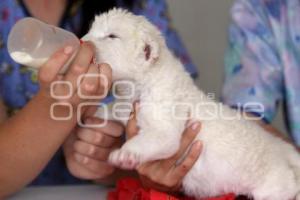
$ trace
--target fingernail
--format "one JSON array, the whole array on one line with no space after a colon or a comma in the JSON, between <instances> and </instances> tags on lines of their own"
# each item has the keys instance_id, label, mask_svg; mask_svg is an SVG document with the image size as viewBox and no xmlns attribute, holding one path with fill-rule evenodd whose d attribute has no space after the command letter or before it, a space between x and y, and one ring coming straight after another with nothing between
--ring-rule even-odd
<instances>
[{"instance_id":1,"label":"fingernail","mask_svg":"<svg viewBox=\"0 0 300 200\"><path fill-rule=\"evenodd\" d=\"M84 156L80 155L76 153L75 155L74 153L74 157L77 162L82 163L84 159Z\"/></svg>"},{"instance_id":2,"label":"fingernail","mask_svg":"<svg viewBox=\"0 0 300 200\"><path fill-rule=\"evenodd\" d=\"M79 65L75 65L74 67L74 71L76 71L76 72L81 74L82 72L83 74L84 69L85 68Z\"/></svg>"},{"instance_id":3,"label":"fingernail","mask_svg":"<svg viewBox=\"0 0 300 200\"><path fill-rule=\"evenodd\" d=\"M101 63L99 64L98 62L98 66L100 69L106 66L110 67L111 66L107 63Z\"/></svg>"},{"instance_id":4,"label":"fingernail","mask_svg":"<svg viewBox=\"0 0 300 200\"><path fill-rule=\"evenodd\" d=\"M198 130L198 128L199 128L201 124L198 122L193 122L195 123L192 123L191 127L192 129L192 130L196 131L194 130Z\"/></svg>"},{"instance_id":5,"label":"fingernail","mask_svg":"<svg viewBox=\"0 0 300 200\"><path fill-rule=\"evenodd\" d=\"M89 91L93 91L94 90L96 86L92 84L85 84L85 90Z\"/></svg>"},{"instance_id":6,"label":"fingernail","mask_svg":"<svg viewBox=\"0 0 300 200\"><path fill-rule=\"evenodd\" d=\"M95 151L95 149L92 145L89 150L89 155L93 155Z\"/></svg>"},{"instance_id":7,"label":"fingernail","mask_svg":"<svg viewBox=\"0 0 300 200\"><path fill-rule=\"evenodd\" d=\"M102 140L102 135L100 134L96 134L95 141L97 144L100 144Z\"/></svg>"},{"instance_id":8,"label":"fingernail","mask_svg":"<svg viewBox=\"0 0 300 200\"><path fill-rule=\"evenodd\" d=\"M196 140L198 141L195 141L194 145L194 149L195 147L197 151L198 150L201 149L202 145L201 141L200 140Z\"/></svg>"},{"instance_id":9,"label":"fingernail","mask_svg":"<svg viewBox=\"0 0 300 200\"><path fill-rule=\"evenodd\" d=\"M88 118L86 119L85 120L85 124L92 124L92 119Z\"/></svg>"},{"instance_id":10,"label":"fingernail","mask_svg":"<svg viewBox=\"0 0 300 200\"><path fill-rule=\"evenodd\" d=\"M140 101L136 101L135 104L135 110L137 111L138 110L140 105Z\"/></svg>"},{"instance_id":11,"label":"fingernail","mask_svg":"<svg viewBox=\"0 0 300 200\"><path fill-rule=\"evenodd\" d=\"M66 46L64 49L64 53L67 54L67 55L72 53L73 49L73 47L71 46Z\"/></svg>"},{"instance_id":12,"label":"fingernail","mask_svg":"<svg viewBox=\"0 0 300 200\"><path fill-rule=\"evenodd\" d=\"M83 164L87 164L88 162L88 157L84 157L83 160Z\"/></svg>"}]
</instances>

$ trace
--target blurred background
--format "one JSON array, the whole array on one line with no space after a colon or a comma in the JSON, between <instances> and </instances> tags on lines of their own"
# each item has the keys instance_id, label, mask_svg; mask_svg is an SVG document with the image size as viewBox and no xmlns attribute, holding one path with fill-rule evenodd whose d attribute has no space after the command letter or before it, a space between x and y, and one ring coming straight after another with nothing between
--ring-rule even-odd
<instances>
[{"instance_id":1,"label":"blurred background","mask_svg":"<svg viewBox=\"0 0 300 200\"><path fill-rule=\"evenodd\" d=\"M198 67L199 73L200 75L196 81L197 85L207 93L214 93L219 100L223 79L223 64L224 54L227 44L227 31L230 20L230 9L234 0L167 0L171 17L173 22L173 26L176 28L183 40L194 62ZM281 108L280 111L277 115L277 117L273 123L275 127L279 128L282 132L286 132L283 122Z\"/></svg>"}]
</instances>

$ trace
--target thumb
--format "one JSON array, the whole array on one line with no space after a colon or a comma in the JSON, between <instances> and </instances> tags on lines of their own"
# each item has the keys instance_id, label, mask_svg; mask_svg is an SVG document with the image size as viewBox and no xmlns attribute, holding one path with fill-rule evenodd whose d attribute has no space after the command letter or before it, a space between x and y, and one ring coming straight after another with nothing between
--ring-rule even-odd
<instances>
[{"instance_id":1,"label":"thumb","mask_svg":"<svg viewBox=\"0 0 300 200\"><path fill-rule=\"evenodd\" d=\"M137 121L136 116L138 111L139 103L137 102L136 101L133 105L133 110L130 115L126 128L126 135L127 139L131 139L133 137L138 134L139 127L138 129L137 125Z\"/></svg>"}]
</instances>

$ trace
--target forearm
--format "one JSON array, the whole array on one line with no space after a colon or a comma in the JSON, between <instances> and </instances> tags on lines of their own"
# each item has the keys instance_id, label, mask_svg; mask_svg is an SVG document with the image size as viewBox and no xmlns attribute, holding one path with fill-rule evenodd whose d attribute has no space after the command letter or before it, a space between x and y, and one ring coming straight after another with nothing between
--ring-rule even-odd
<instances>
[{"instance_id":1,"label":"forearm","mask_svg":"<svg viewBox=\"0 0 300 200\"><path fill-rule=\"evenodd\" d=\"M18 190L27 184L38 175L60 146L76 124L76 117L74 117L70 120L66 121L58 121L51 119L50 112L50 107L53 102L52 102L51 98L46 98L40 93L35 97L20 111L13 117L9 119L4 123L0 125L0 197L10 194ZM65 115L65 111L62 107L56 114Z\"/></svg>"}]
</instances>

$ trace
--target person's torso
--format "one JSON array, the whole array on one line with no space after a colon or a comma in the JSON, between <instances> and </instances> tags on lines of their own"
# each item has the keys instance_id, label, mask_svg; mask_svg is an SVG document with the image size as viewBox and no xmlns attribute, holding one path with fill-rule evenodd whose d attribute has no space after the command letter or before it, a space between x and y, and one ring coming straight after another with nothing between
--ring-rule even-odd
<instances>
[{"instance_id":1,"label":"person's torso","mask_svg":"<svg viewBox=\"0 0 300 200\"><path fill-rule=\"evenodd\" d=\"M0 34L0 95L8 111L8 115L10 116L26 105L27 102L38 92L39 88L37 78L37 74L33 72L25 66L19 65L12 60L9 55L6 47L6 43L10 29L18 20L28 16L28 12L18 0L5 0L0 2L0 25L1 29ZM62 151L60 149L52 159L43 171L32 183L32 185L49 185L83 183L84 182L71 176L66 167ZM71 12L66 15L64 19L62 19L60 25L64 28L74 32L77 31L80 20L80 12Z\"/></svg>"},{"instance_id":2,"label":"person's torso","mask_svg":"<svg viewBox=\"0 0 300 200\"><path fill-rule=\"evenodd\" d=\"M38 91L39 89L36 73L31 72L26 66L22 66L14 62L10 57L7 51L6 44L9 32L13 25L20 19L29 16L28 12L18 0L1 0L0 3L0 84L0 95L5 104L8 109L10 114L13 114L23 107ZM180 58L189 73L193 76L197 76L197 70L193 64L187 52L177 34L170 26L165 1L147 0L134 0L130 10L136 14L143 15L147 17L151 22L158 26L166 38L166 41L170 49L172 49L175 55ZM32 185L51 185L64 184L85 183L71 176L66 167L64 157L62 151L59 150L40 175L33 181ZM82 13L80 5L84 0L77 0L73 6L70 6L60 24L62 28L75 32L78 32L80 28L80 20L82 20ZM129 7L121 0L116 0L117 7Z\"/></svg>"},{"instance_id":3,"label":"person's torso","mask_svg":"<svg viewBox=\"0 0 300 200\"><path fill-rule=\"evenodd\" d=\"M267 24L269 27L259 27L259 23L255 24L254 22L246 22L258 27L254 28L257 32L254 34L259 34L271 46L265 49L261 49L262 56L262 60L268 60L268 63L276 62L280 62L281 69L271 69L274 70L281 70L282 75L281 80L283 81L281 85L283 86L282 91L283 100L288 128L291 135L297 144L300 145L300 0L249 0L249 3L254 4L250 7L257 10L253 11L256 15L260 15L259 19L264 20L263 24ZM253 40L251 43L255 49L255 40ZM261 76L267 78L269 74L264 74ZM275 53L269 53L263 51L271 51L275 51ZM257 64L263 66L265 63L259 63ZM276 55L273 57L268 55Z\"/></svg>"}]
</instances>

